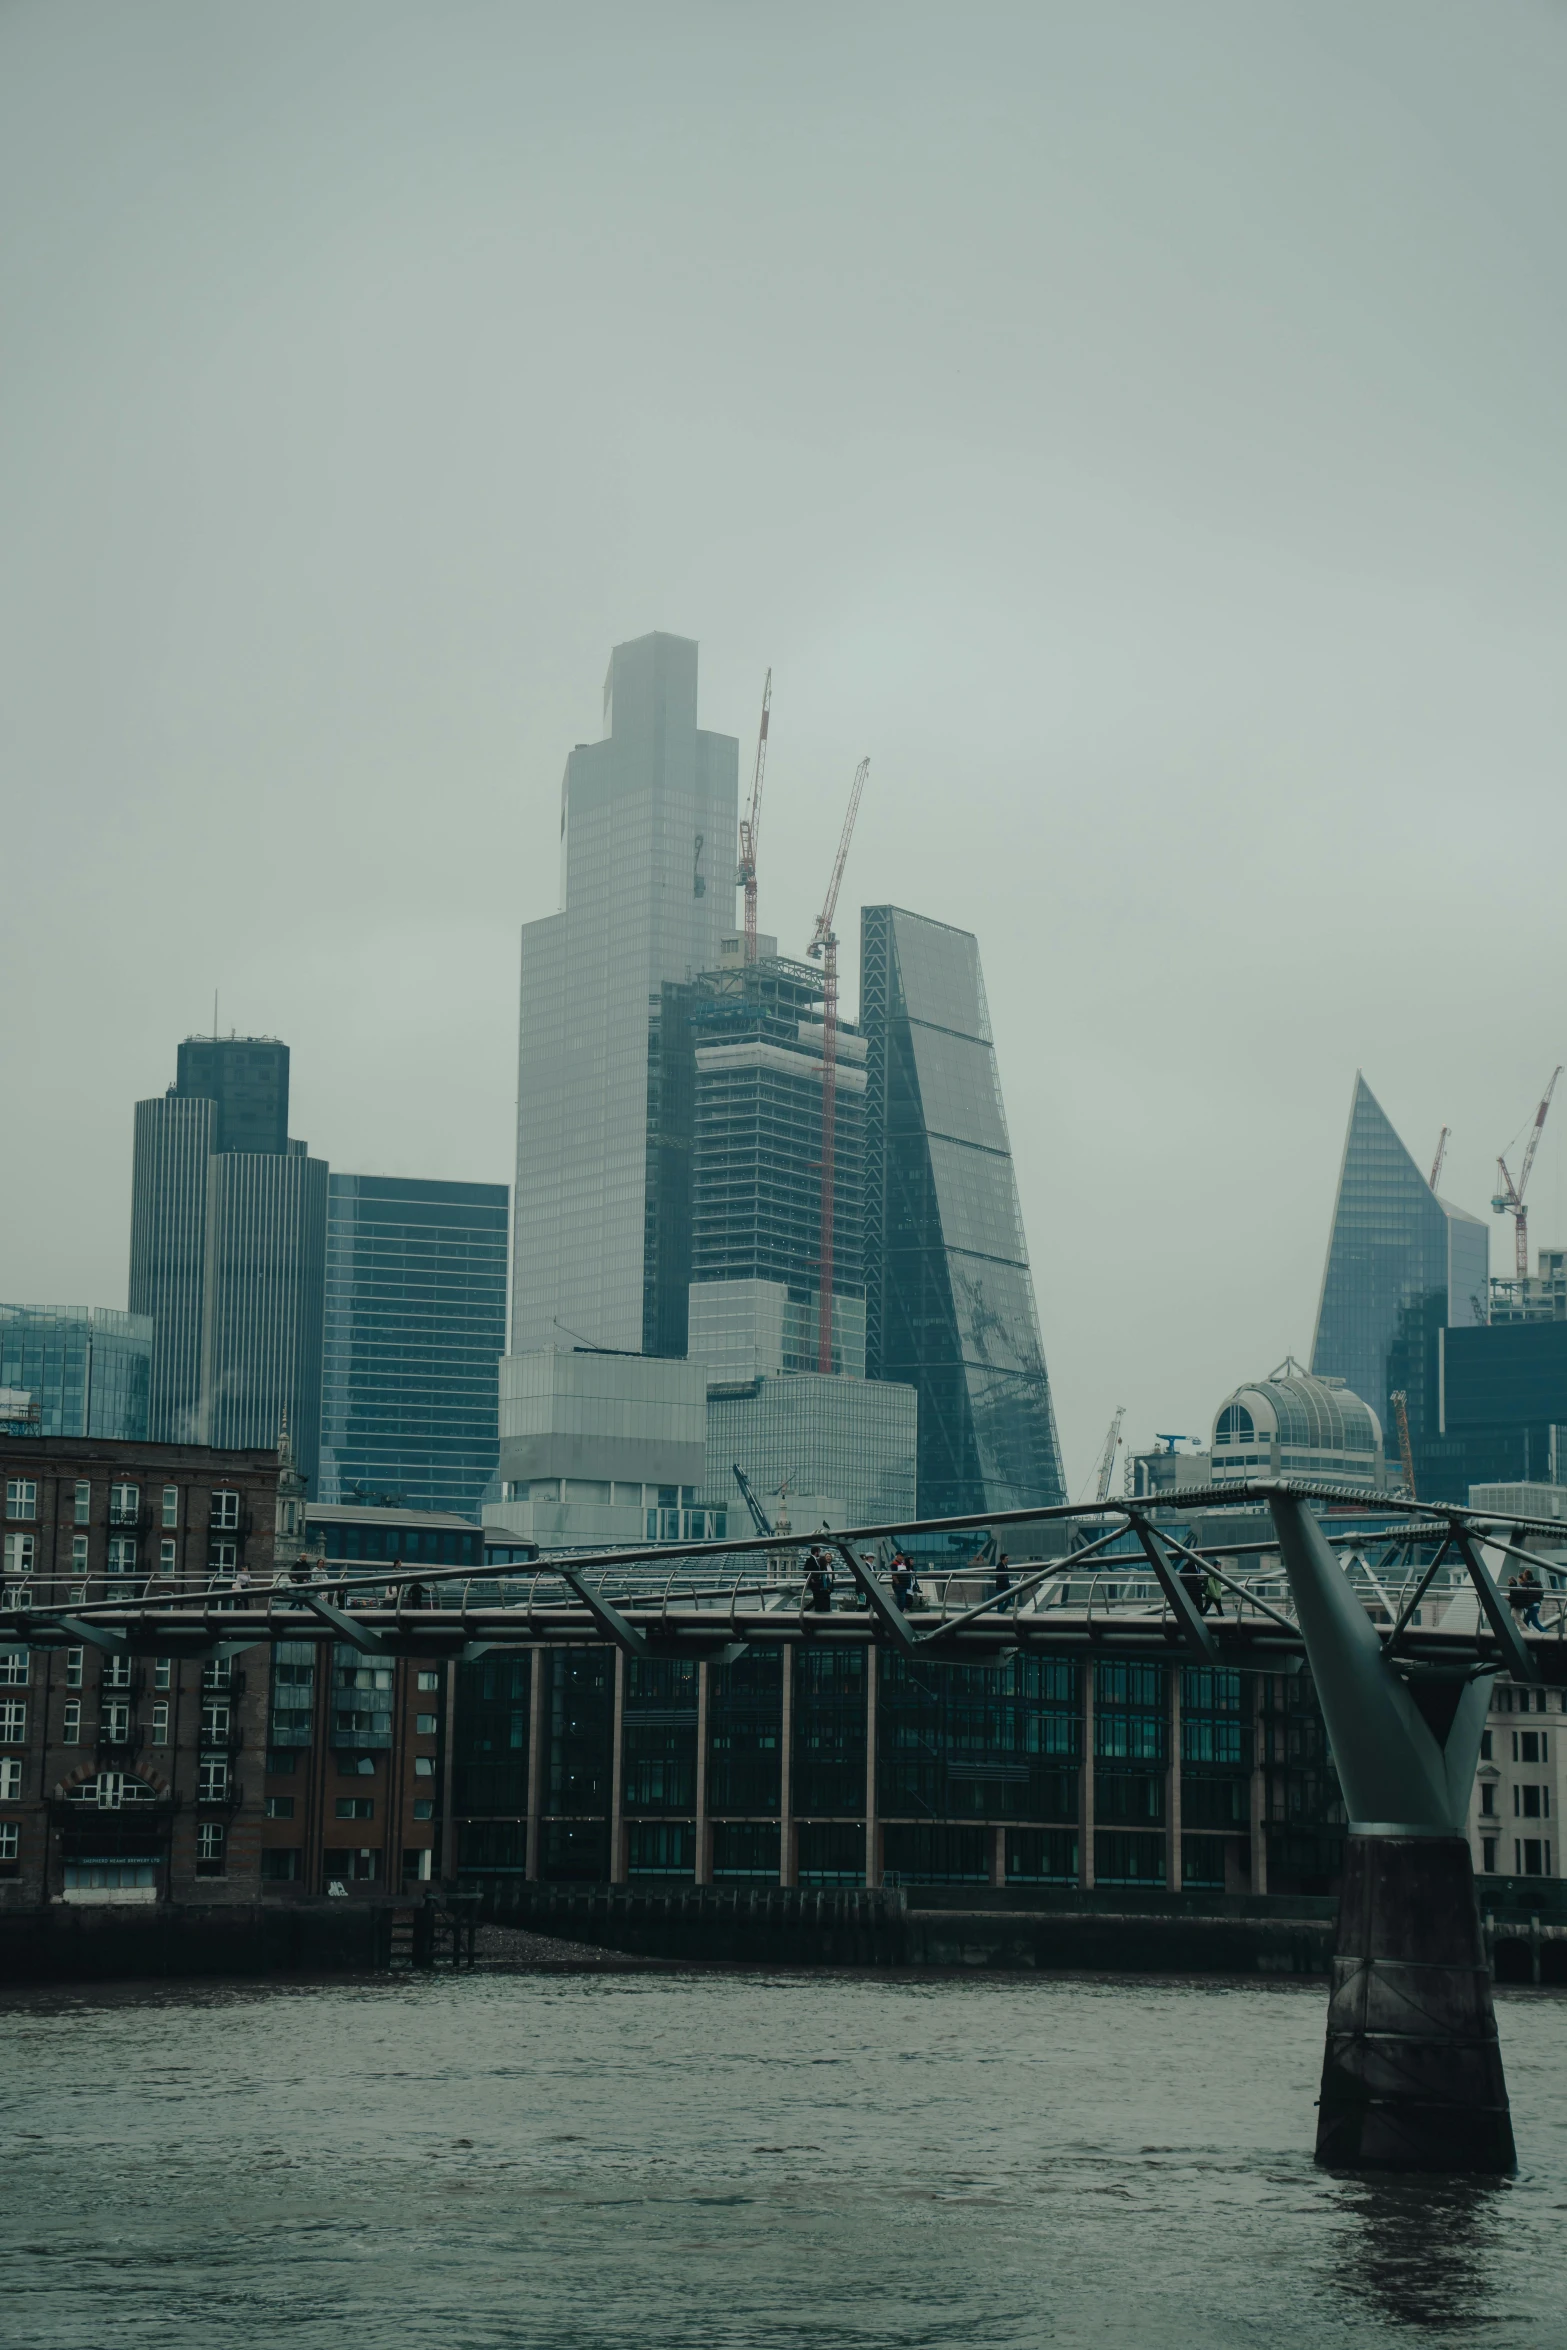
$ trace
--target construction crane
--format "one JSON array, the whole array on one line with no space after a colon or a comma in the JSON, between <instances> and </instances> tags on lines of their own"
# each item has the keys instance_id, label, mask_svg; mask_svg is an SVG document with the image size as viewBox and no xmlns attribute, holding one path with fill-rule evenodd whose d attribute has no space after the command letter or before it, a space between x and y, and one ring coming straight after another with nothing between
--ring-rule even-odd
<instances>
[{"instance_id":1,"label":"construction crane","mask_svg":"<svg viewBox=\"0 0 1567 2350\"><path fill-rule=\"evenodd\" d=\"M1451 1129L1445 1124L1440 1133L1429 1178L1429 1187L1432 1192L1436 1192L1441 1173Z\"/></svg>"},{"instance_id":2,"label":"construction crane","mask_svg":"<svg viewBox=\"0 0 1567 2350\"><path fill-rule=\"evenodd\" d=\"M1407 1410L1407 1393L1402 1390L1392 1391L1390 1399L1394 1410L1403 1476L1410 1501L1417 1499L1415 1472Z\"/></svg>"},{"instance_id":3,"label":"construction crane","mask_svg":"<svg viewBox=\"0 0 1567 2350\"><path fill-rule=\"evenodd\" d=\"M1497 1159L1499 1187L1491 1203L1495 1213L1512 1212L1515 1222L1515 1272L1520 1281L1528 1276L1527 1210L1524 1195L1556 1084L1563 1071L1558 1064L1536 1112L1516 1185L1502 1156Z\"/></svg>"},{"instance_id":4,"label":"construction crane","mask_svg":"<svg viewBox=\"0 0 1567 2350\"><path fill-rule=\"evenodd\" d=\"M1099 1463L1095 1500L1101 1506L1108 1500L1113 1475L1116 1452L1121 1440L1121 1431L1126 1407L1121 1406L1116 1409Z\"/></svg>"},{"instance_id":5,"label":"construction crane","mask_svg":"<svg viewBox=\"0 0 1567 2350\"><path fill-rule=\"evenodd\" d=\"M775 1533L775 1527L766 1515L750 1482L738 1464L732 1464L732 1472L758 1535L768 1538Z\"/></svg>"},{"instance_id":6,"label":"construction crane","mask_svg":"<svg viewBox=\"0 0 1567 2350\"><path fill-rule=\"evenodd\" d=\"M832 1373L832 1321L834 1254L837 987L837 938L833 923L851 839L870 764L868 756L860 761L853 780L848 806L824 904L807 952L823 964L823 1035L818 1356L818 1373Z\"/></svg>"},{"instance_id":7,"label":"construction crane","mask_svg":"<svg viewBox=\"0 0 1567 2350\"><path fill-rule=\"evenodd\" d=\"M771 668L766 675L752 788L747 812L740 824L739 878L744 890L745 963L752 964L757 960L757 850L769 728L771 689Z\"/></svg>"}]
</instances>

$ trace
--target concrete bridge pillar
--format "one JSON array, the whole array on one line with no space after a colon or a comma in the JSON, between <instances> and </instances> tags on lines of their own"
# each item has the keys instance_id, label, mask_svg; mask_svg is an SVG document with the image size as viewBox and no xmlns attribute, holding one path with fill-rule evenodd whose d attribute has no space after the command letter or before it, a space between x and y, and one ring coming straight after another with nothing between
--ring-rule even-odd
<instances>
[{"instance_id":1,"label":"concrete bridge pillar","mask_svg":"<svg viewBox=\"0 0 1567 2350\"><path fill-rule=\"evenodd\" d=\"M1464 1822L1491 1689L1488 1676L1402 1670L1392 1661L1307 1505L1280 1493L1269 1500L1349 1818L1317 2132L1317 2161L1336 2167L1487 2173L1512 2172L1516 2159Z\"/></svg>"}]
</instances>

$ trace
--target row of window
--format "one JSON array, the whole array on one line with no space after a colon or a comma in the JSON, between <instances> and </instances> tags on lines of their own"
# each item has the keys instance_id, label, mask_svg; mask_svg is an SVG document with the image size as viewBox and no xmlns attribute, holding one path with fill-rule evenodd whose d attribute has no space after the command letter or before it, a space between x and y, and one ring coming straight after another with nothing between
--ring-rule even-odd
<instances>
[{"instance_id":1,"label":"row of window","mask_svg":"<svg viewBox=\"0 0 1567 2350\"><path fill-rule=\"evenodd\" d=\"M136 1483L110 1483L108 1515L109 1525L135 1526L141 1523L142 1488ZM18 1477L6 1480L6 1518L11 1521L36 1521L38 1514L38 1480ZM241 1523L241 1494L235 1489L218 1488L210 1494L209 1523L213 1529L237 1531ZM90 1525L92 1504L91 1480L76 1480L74 1487L73 1515L76 1526ZM177 1528L180 1523L180 1486L164 1485L161 1490L161 1525L166 1528Z\"/></svg>"},{"instance_id":2,"label":"row of window","mask_svg":"<svg viewBox=\"0 0 1567 2350\"><path fill-rule=\"evenodd\" d=\"M1547 1784L1518 1784L1512 1788L1512 1811L1514 1817L1545 1818L1550 1817L1550 1791ZM1482 1784L1480 1791L1480 1811L1483 1820L1496 1817L1496 1787L1491 1784Z\"/></svg>"},{"instance_id":3,"label":"row of window","mask_svg":"<svg viewBox=\"0 0 1567 2350\"><path fill-rule=\"evenodd\" d=\"M30 1577L38 1570L38 1537L30 1532L12 1531L3 1536L3 1565L7 1576ZM102 1572L111 1577L141 1572L141 1549L137 1536L109 1535ZM214 1573L232 1573L239 1565L240 1547L238 1540L224 1537L208 1541L206 1567ZM91 1572L88 1535L73 1535L69 1571L72 1576L85 1577ZM171 1577L178 1571L178 1539L165 1536L159 1540L157 1573ZM145 1571L152 1572L150 1558Z\"/></svg>"}]
</instances>

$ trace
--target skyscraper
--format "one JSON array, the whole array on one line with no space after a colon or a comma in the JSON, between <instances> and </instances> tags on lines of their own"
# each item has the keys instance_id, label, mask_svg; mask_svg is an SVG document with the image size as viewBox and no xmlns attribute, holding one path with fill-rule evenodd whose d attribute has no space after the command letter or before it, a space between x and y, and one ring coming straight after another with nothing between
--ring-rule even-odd
<instances>
[{"instance_id":1,"label":"skyscraper","mask_svg":"<svg viewBox=\"0 0 1567 2350\"><path fill-rule=\"evenodd\" d=\"M645 1353L682 1351L661 1322L657 1265L662 1159L648 1148L650 1038L663 987L717 966L720 938L733 930L738 815L737 743L697 727L697 645L660 632L614 648L606 684L604 739L575 747L566 762L561 807L562 902L560 912L525 925L522 936L512 1347L517 1353L583 1343Z\"/></svg>"},{"instance_id":2,"label":"skyscraper","mask_svg":"<svg viewBox=\"0 0 1567 2350\"><path fill-rule=\"evenodd\" d=\"M872 1378L909 1382L918 1391L918 1506L921 1516L1050 1505L1064 1499L1060 1454L976 941L972 935L890 906L862 910L862 1026L868 1048L866 1134L867 1367Z\"/></svg>"},{"instance_id":3,"label":"skyscraper","mask_svg":"<svg viewBox=\"0 0 1567 2350\"><path fill-rule=\"evenodd\" d=\"M1361 1075L1357 1072L1326 1259L1311 1359L1312 1373L1339 1376L1377 1412L1392 1444L1396 1419L1390 1395L1403 1391L1421 1492L1440 1488L1439 1332L1445 1327L1466 1328L1486 1321L1489 1229L1485 1222L1435 1195Z\"/></svg>"},{"instance_id":4,"label":"skyscraper","mask_svg":"<svg viewBox=\"0 0 1567 2350\"><path fill-rule=\"evenodd\" d=\"M671 1211L659 1243L659 1285L687 1278L679 1319L668 1312L669 1348L704 1360L713 1384L817 1371L821 1233L822 979L816 968L769 953L746 965L737 938L724 941L725 965L684 985L665 987L656 1028L650 1147L668 1159L659 1194ZM852 1023L840 1021L837 1039L832 1372L863 1380L865 1371L863 1221L865 1045Z\"/></svg>"},{"instance_id":5,"label":"skyscraper","mask_svg":"<svg viewBox=\"0 0 1567 2350\"><path fill-rule=\"evenodd\" d=\"M329 1179L321 1462L317 1498L328 1504L384 1495L411 1509L476 1515L497 1463L497 1365L505 1347L508 1191L507 1186L333 1173Z\"/></svg>"},{"instance_id":6,"label":"skyscraper","mask_svg":"<svg viewBox=\"0 0 1567 2350\"><path fill-rule=\"evenodd\" d=\"M191 1441L227 1447L274 1445L286 1413L298 1468L313 1481L319 1442L327 1167L287 1134L289 1048L272 1039L188 1039L180 1049L178 1082L168 1094L136 1105L129 1303L154 1323L148 1436L154 1441Z\"/></svg>"}]
</instances>

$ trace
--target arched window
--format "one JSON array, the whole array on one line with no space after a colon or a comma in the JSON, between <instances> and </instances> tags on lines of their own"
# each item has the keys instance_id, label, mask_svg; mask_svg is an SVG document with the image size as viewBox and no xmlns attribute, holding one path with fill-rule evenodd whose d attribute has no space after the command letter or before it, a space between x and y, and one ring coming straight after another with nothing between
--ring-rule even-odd
<instances>
[{"instance_id":1,"label":"arched window","mask_svg":"<svg viewBox=\"0 0 1567 2350\"><path fill-rule=\"evenodd\" d=\"M1215 1438L1217 1443L1253 1441L1255 1434L1254 1422L1249 1410L1232 1403L1222 1410L1216 1423Z\"/></svg>"}]
</instances>

